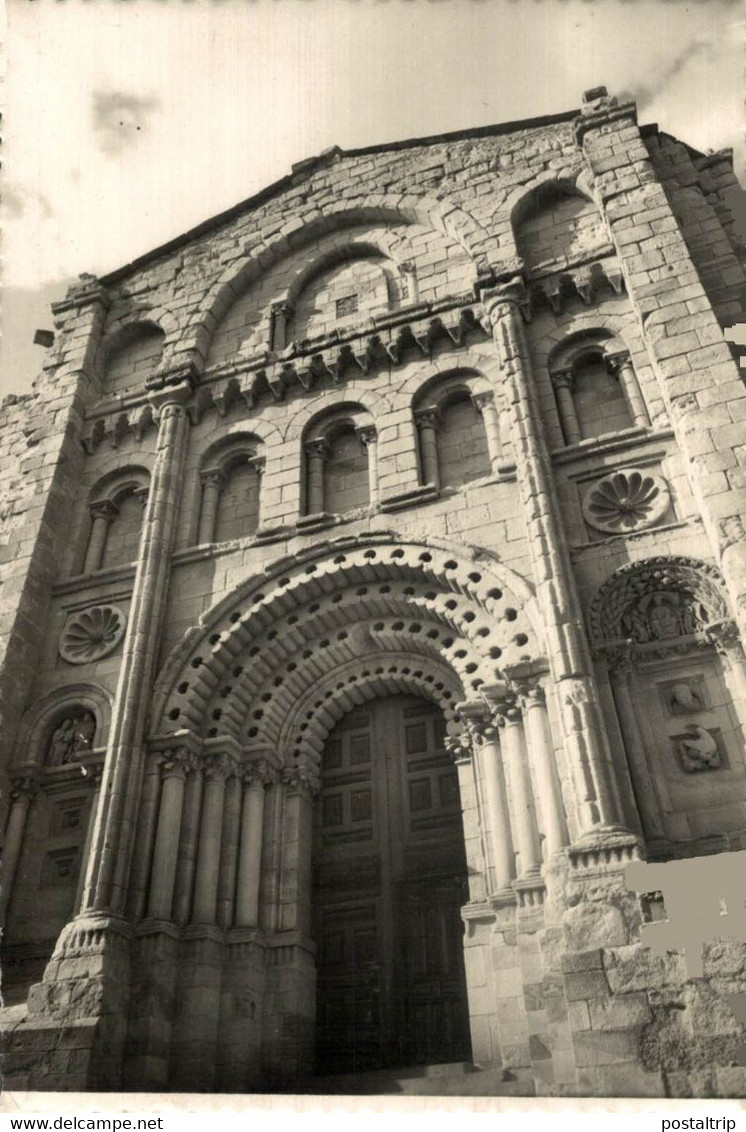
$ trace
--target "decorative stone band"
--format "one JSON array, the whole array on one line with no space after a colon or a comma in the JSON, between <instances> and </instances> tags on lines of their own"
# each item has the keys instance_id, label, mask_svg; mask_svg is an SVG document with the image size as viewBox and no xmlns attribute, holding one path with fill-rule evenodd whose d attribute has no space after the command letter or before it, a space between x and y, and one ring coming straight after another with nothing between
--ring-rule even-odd
<instances>
[{"instance_id":1,"label":"decorative stone band","mask_svg":"<svg viewBox=\"0 0 746 1132\"><path fill-rule=\"evenodd\" d=\"M667 484L661 476L634 468L622 468L595 482L586 492L582 501L582 510L585 520L592 528L606 533L623 534L651 527L662 520L670 505L670 494Z\"/></svg>"},{"instance_id":2,"label":"decorative stone band","mask_svg":"<svg viewBox=\"0 0 746 1132\"><path fill-rule=\"evenodd\" d=\"M128 620L121 608L115 605L99 605L69 616L60 638L59 649L60 656L68 663L76 665L88 663L102 658L113 652L123 638Z\"/></svg>"}]
</instances>

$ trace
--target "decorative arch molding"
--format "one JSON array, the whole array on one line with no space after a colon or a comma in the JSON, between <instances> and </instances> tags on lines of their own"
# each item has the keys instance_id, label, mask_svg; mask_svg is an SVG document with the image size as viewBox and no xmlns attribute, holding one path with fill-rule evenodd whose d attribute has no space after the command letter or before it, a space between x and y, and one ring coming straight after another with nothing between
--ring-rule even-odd
<instances>
[{"instance_id":1,"label":"decorative arch molding","mask_svg":"<svg viewBox=\"0 0 746 1132\"><path fill-rule=\"evenodd\" d=\"M338 403L322 409L314 414L309 420L303 432L303 441L309 441L332 435L334 431L347 426L355 427L368 426L375 426L375 415L360 402L348 399L344 399Z\"/></svg>"},{"instance_id":2,"label":"decorative arch molding","mask_svg":"<svg viewBox=\"0 0 746 1132\"><path fill-rule=\"evenodd\" d=\"M633 311L627 311L624 316L610 312L605 313L600 307L589 311L573 311L559 325L553 324L546 334L537 337L532 344L532 351L537 368L549 366L558 353L568 344L584 339L589 341L596 335L605 335L618 341L618 348L634 353L640 350L642 344L636 324L636 318Z\"/></svg>"},{"instance_id":3,"label":"decorative arch molding","mask_svg":"<svg viewBox=\"0 0 746 1132\"><path fill-rule=\"evenodd\" d=\"M338 540L269 567L265 580L251 579L209 612L173 653L159 679L152 712L158 736L181 729L232 734L241 744L274 745L294 701L309 685L363 654L383 655L392 652L425 657L447 667L462 686L475 689L498 678L504 667L544 657L541 623L529 585L485 552L473 548L470 554L428 541L404 543L387 531L381 535Z\"/></svg>"},{"instance_id":4,"label":"decorative arch molding","mask_svg":"<svg viewBox=\"0 0 746 1132\"><path fill-rule=\"evenodd\" d=\"M463 729L454 707L464 697L463 687L450 668L436 659L406 652L391 651L384 654L377 653L355 659L327 674L306 689L286 717L278 738L278 750L288 753L289 766L309 764L319 767L326 740L334 725L349 712L373 699L400 693L409 693L429 700L442 710L448 733L459 734Z\"/></svg>"},{"instance_id":5,"label":"decorative arch molding","mask_svg":"<svg viewBox=\"0 0 746 1132\"><path fill-rule=\"evenodd\" d=\"M401 268L389 250L370 239L358 239L354 237L342 246L330 248L319 255L309 264L302 268L284 291L279 292L276 302L294 305L300 295L322 275L335 268L360 261L374 262L380 265L390 285L394 273L401 275Z\"/></svg>"},{"instance_id":6,"label":"decorative arch molding","mask_svg":"<svg viewBox=\"0 0 746 1132\"><path fill-rule=\"evenodd\" d=\"M264 450L264 443L260 436L251 430L242 428L224 436L209 446L201 456L200 465L202 470L212 469L224 471L229 469L234 463L248 457L262 457Z\"/></svg>"},{"instance_id":7,"label":"decorative arch molding","mask_svg":"<svg viewBox=\"0 0 746 1132\"><path fill-rule=\"evenodd\" d=\"M40 768L44 763L45 746L56 724L62 720L71 709L83 708L93 713L96 721L95 750L105 748L110 724L113 698L109 692L97 685L82 682L68 685L50 692L25 713L20 725L13 770Z\"/></svg>"},{"instance_id":8,"label":"decorative arch molding","mask_svg":"<svg viewBox=\"0 0 746 1132\"><path fill-rule=\"evenodd\" d=\"M213 333L233 302L268 269L287 255L289 243L295 251L302 248L321 236L337 229L346 229L378 222L398 224L420 224L440 232L460 245L474 261L477 274L488 272L488 252L497 242L473 216L451 202L428 197L388 197L382 194L371 198L364 198L356 204L346 200L325 202L322 216L317 212L307 218L302 212L297 218L294 230L251 248L240 267L227 269L213 285L199 311L195 313L186 336L192 342L185 345L185 349L195 348L205 359Z\"/></svg>"},{"instance_id":9,"label":"decorative arch molding","mask_svg":"<svg viewBox=\"0 0 746 1132\"><path fill-rule=\"evenodd\" d=\"M119 499L136 491L147 490L150 482L150 471L146 467L138 465L132 465L115 469L105 475L93 485L90 495L90 505L106 502L116 503Z\"/></svg>"},{"instance_id":10,"label":"decorative arch molding","mask_svg":"<svg viewBox=\"0 0 746 1132\"><path fill-rule=\"evenodd\" d=\"M161 356L158 364L159 368L162 364L167 338L167 332L160 318L143 316L143 312L139 311L108 329L100 341L96 355L95 369L99 379L104 379L108 368L119 352L134 344L141 338L160 336L161 344ZM172 325L171 330L175 335L178 330L175 320L171 319Z\"/></svg>"},{"instance_id":11,"label":"decorative arch molding","mask_svg":"<svg viewBox=\"0 0 746 1132\"><path fill-rule=\"evenodd\" d=\"M581 163L568 169L544 172L514 190L496 209L492 218L491 228L499 228L501 222L507 216L510 222L506 231L504 223L500 254L501 259L514 260L519 257L515 233L520 222L536 195L543 190L554 189L585 198L598 209L598 203L594 194L589 172Z\"/></svg>"},{"instance_id":12,"label":"decorative arch molding","mask_svg":"<svg viewBox=\"0 0 746 1132\"><path fill-rule=\"evenodd\" d=\"M414 394L412 400L413 407L417 409L425 407L439 408L441 404L460 392L466 392L470 394L485 393L492 391L494 386L487 376L475 367L458 366L451 369L443 370L432 375L423 381Z\"/></svg>"},{"instance_id":13,"label":"decorative arch molding","mask_svg":"<svg viewBox=\"0 0 746 1132\"><path fill-rule=\"evenodd\" d=\"M365 424L383 420L395 408L387 397L379 393L374 393L369 387L351 382L342 389L333 389L316 394L309 403L300 405L290 420L283 438L285 442L296 443L303 437L309 435L317 422L338 412L343 413L347 410L365 414Z\"/></svg>"},{"instance_id":14,"label":"decorative arch molding","mask_svg":"<svg viewBox=\"0 0 746 1132\"><path fill-rule=\"evenodd\" d=\"M589 606L588 622L591 641L597 650L613 644L635 646L656 638L656 622L645 604L659 595L662 612L659 617L661 636L683 636L700 635L704 638L731 620L724 580L716 566L698 559L682 556L660 556L629 564L620 568L601 587ZM662 628L676 617L680 618L679 632L664 633ZM677 595L676 601L666 608L665 595Z\"/></svg>"}]
</instances>

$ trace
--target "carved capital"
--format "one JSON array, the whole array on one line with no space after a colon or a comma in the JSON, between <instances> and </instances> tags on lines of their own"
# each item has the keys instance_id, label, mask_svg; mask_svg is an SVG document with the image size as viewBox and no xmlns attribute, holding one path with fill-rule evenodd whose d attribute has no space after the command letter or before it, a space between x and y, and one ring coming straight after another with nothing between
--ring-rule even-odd
<instances>
[{"instance_id":1,"label":"carved capital","mask_svg":"<svg viewBox=\"0 0 746 1132\"><path fill-rule=\"evenodd\" d=\"M143 486L135 489L132 493L133 496L141 506L144 509L148 501L149 495L149 486Z\"/></svg>"},{"instance_id":2,"label":"carved capital","mask_svg":"<svg viewBox=\"0 0 746 1132\"><path fill-rule=\"evenodd\" d=\"M221 490L225 483L226 479L225 473L219 468L206 468L200 472L200 481L203 488L207 486L215 487L216 489Z\"/></svg>"},{"instance_id":3,"label":"carved capital","mask_svg":"<svg viewBox=\"0 0 746 1132\"><path fill-rule=\"evenodd\" d=\"M719 539L721 554L731 546L746 540L746 529L740 515L735 515L719 521Z\"/></svg>"},{"instance_id":4,"label":"carved capital","mask_svg":"<svg viewBox=\"0 0 746 1132\"><path fill-rule=\"evenodd\" d=\"M191 398L194 379L194 375L191 370L183 375L179 372L155 374L152 383L158 383L158 388L151 389L148 395L149 402L159 422L175 416L185 416L187 411L186 406Z\"/></svg>"},{"instance_id":5,"label":"carved capital","mask_svg":"<svg viewBox=\"0 0 746 1132\"><path fill-rule=\"evenodd\" d=\"M439 425L439 417L437 409L433 408L424 408L415 412L414 416L416 427L420 430L428 428L437 429Z\"/></svg>"},{"instance_id":6,"label":"carved capital","mask_svg":"<svg viewBox=\"0 0 746 1132\"><path fill-rule=\"evenodd\" d=\"M292 319L294 312L293 306L287 301L272 304L271 313L273 318L282 318L286 323Z\"/></svg>"},{"instance_id":7,"label":"carved capital","mask_svg":"<svg viewBox=\"0 0 746 1132\"><path fill-rule=\"evenodd\" d=\"M613 354L609 354L605 355L605 362L607 370L611 376L618 378L624 367L631 366L631 359L629 351L624 350Z\"/></svg>"},{"instance_id":8,"label":"carved capital","mask_svg":"<svg viewBox=\"0 0 746 1132\"><path fill-rule=\"evenodd\" d=\"M264 456L253 456L248 459L248 464L255 472L260 478L265 471L266 459Z\"/></svg>"},{"instance_id":9,"label":"carved capital","mask_svg":"<svg viewBox=\"0 0 746 1132\"><path fill-rule=\"evenodd\" d=\"M266 759L260 759L243 765L241 772L241 776L244 783L247 788L258 786L264 788L273 783L276 779L276 773L274 769Z\"/></svg>"},{"instance_id":10,"label":"carved capital","mask_svg":"<svg viewBox=\"0 0 746 1132\"><path fill-rule=\"evenodd\" d=\"M197 757L187 746L174 748L164 753L164 757L161 766L161 773L164 780L171 777L185 779L190 772L199 768L199 761Z\"/></svg>"},{"instance_id":11,"label":"carved capital","mask_svg":"<svg viewBox=\"0 0 746 1132\"><path fill-rule=\"evenodd\" d=\"M468 736L473 746L480 746L486 742L499 740L499 732L497 720L489 705L482 701L467 701L456 705L456 711L466 727Z\"/></svg>"},{"instance_id":12,"label":"carved capital","mask_svg":"<svg viewBox=\"0 0 746 1132\"><path fill-rule=\"evenodd\" d=\"M725 657L732 655L734 651L742 654L742 643L738 627L734 621L730 620L711 623L703 627L702 633L706 641Z\"/></svg>"},{"instance_id":13,"label":"carved capital","mask_svg":"<svg viewBox=\"0 0 746 1132\"><path fill-rule=\"evenodd\" d=\"M235 759L226 754L211 755L203 764L204 774L208 782L223 781L232 776L237 774L238 769L238 765Z\"/></svg>"},{"instance_id":14,"label":"carved capital","mask_svg":"<svg viewBox=\"0 0 746 1132\"><path fill-rule=\"evenodd\" d=\"M282 783L292 790L304 793L311 797L315 796L318 792L320 785L318 774L315 768L304 762L283 768L282 773Z\"/></svg>"},{"instance_id":15,"label":"carved capital","mask_svg":"<svg viewBox=\"0 0 746 1132\"><path fill-rule=\"evenodd\" d=\"M36 777L29 775L19 775L11 779L11 788L10 795L11 801L23 801L30 802L40 791L40 784Z\"/></svg>"},{"instance_id":16,"label":"carved capital","mask_svg":"<svg viewBox=\"0 0 746 1132\"><path fill-rule=\"evenodd\" d=\"M458 735L452 735L446 736L444 744L446 750L455 763L470 761L473 757L474 745L474 739L471 733L467 729Z\"/></svg>"},{"instance_id":17,"label":"carved capital","mask_svg":"<svg viewBox=\"0 0 746 1132\"><path fill-rule=\"evenodd\" d=\"M528 676L514 680L518 696L518 703L525 710L536 707L544 707L546 704L546 693L544 688L539 682L539 678L535 676Z\"/></svg>"},{"instance_id":18,"label":"carved capital","mask_svg":"<svg viewBox=\"0 0 746 1132\"><path fill-rule=\"evenodd\" d=\"M328 441L324 437L306 442L305 447L306 455L311 458L323 459L328 450L329 446Z\"/></svg>"},{"instance_id":19,"label":"carved capital","mask_svg":"<svg viewBox=\"0 0 746 1132\"><path fill-rule=\"evenodd\" d=\"M519 311L526 320L530 320L531 310L530 297L524 280L521 275L516 274L492 288L482 291L481 297L484 308L493 328L499 320L512 311Z\"/></svg>"},{"instance_id":20,"label":"carved capital","mask_svg":"<svg viewBox=\"0 0 746 1132\"><path fill-rule=\"evenodd\" d=\"M551 375L551 381L555 390L565 388L573 391L574 380L571 368L565 370L557 371Z\"/></svg>"},{"instance_id":21,"label":"carved capital","mask_svg":"<svg viewBox=\"0 0 746 1132\"><path fill-rule=\"evenodd\" d=\"M377 437L377 429L372 425L367 425L356 428L356 433L362 445L366 447L375 444Z\"/></svg>"},{"instance_id":22,"label":"carved capital","mask_svg":"<svg viewBox=\"0 0 746 1132\"><path fill-rule=\"evenodd\" d=\"M90 513L93 520L101 518L110 523L116 518L119 513L119 507L112 500L102 500L90 504Z\"/></svg>"},{"instance_id":23,"label":"carved capital","mask_svg":"<svg viewBox=\"0 0 746 1132\"><path fill-rule=\"evenodd\" d=\"M471 399L472 403L478 412L482 413L485 408L494 404L494 392L490 390L472 394Z\"/></svg>"}]
</instances>

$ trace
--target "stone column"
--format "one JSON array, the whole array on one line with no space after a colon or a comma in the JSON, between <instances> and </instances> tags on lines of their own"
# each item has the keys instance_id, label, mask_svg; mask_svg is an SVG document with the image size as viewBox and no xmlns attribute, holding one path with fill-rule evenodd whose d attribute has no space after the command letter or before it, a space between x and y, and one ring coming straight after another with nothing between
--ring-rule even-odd
<instances>
[{"instance_id":1,"label":"stone column","mask_svg":"<svg viewBox=\"0 0 746 1132\"><path fill-rule=\"evenodd\" d=\"M86 833L81 857L80 870L76 892L74 908L76 915L79 910L82 895L86 864L90 851L94 826L101 792L102 767L97 767L88 771L90 778L90 786L92 790L92 795L88 819L86 827Z\"/></svg>"},{"instance_id":2,"label":"stone column","mask_svg":"<svg viewBox=\"0 0 746 1132\"><path fill-rule=\"evenodd\" d=\"M283 351L288 344L287 330L293 314L292 306L288 303L277 303L271 309L271 351Z\"/></svg>"},{"instance_id":3,"label":"stone column","mask_svg":"<svg viewBox=\"0 0 746 1132\"><path fill-rule=\"evenodd\" d=\"M650 423L649 418L632 362L628 351L622 351L615 354L606 354L605 360L608 371L619 381L630 409L634 423L637 427L648 427Z\"/></svg>"},{"instance_id":4,"label":"stone column","mask_svg":"<svg viewBox=\"0 0 746 1132\"><path fill-rule=\"evenodd\" d=\"M367 449L368 457L368 467L370 503L373 507L378 503L379 497L378 457L377 442L377 429L373 426L364 426L355 430L362 445Z\"/></svg>"},{"instance_id":5,"label":"stone column","mask_svg":"<svg viewBox=\"0 0 746 1132\"><path fill-rule=\"evenodd\" d=\"M415 421L419 434L421 467L423 484L431 484L437 488L440 487L437 445L438 415L436 409L422 409L415 413Z\"/></svg>"},{"instance_id":6,"label":"stone column","mask_svg":"<svg viewBox=\"0 0 746 1132\"><path fill-rule=\"evenodd\" d=\"M523 714L526 744L533 758L536 787L536 791L540 804L545 857L547 862L568 843L569 837L559 781L556 769L544 688L537 680L515 681L519 689Z\"/></svg>"},{"instance_id":7,"label":"stone column","mask_svg":"<svg viewBox=\"0 0 746 1132\"><path fill-rule=\"evenodd\" d=\"M242 781L235 771L227 778L224 805L222 840L217 899L217 925L225 930L232 926L235 911L237 863L242 796Z\"/></svg>"},{"instance_id":8,"label":"stone column","mask_svg":"<svg viewBox=\"0 0 746 1132\"><path fill-rule=\"evenodd\" d=\"M269 773L266 764L260 763L248 767L244 773L244 786L241 819L235 925L239 927L258 927L259 891L261 874L265 792Z\"/></svg>"},{"instance_id":9,"label":"stone column","mask_svg":"<svg viewBox=\"0 0 746 1132\"><path fill-rule=\"evenodd\" d=\"M512 695L496 702L501 730L501 745L503 757L509 769L514 820L515 846L519 856L520 870L519 879L532 878L541 871L541 850L535 813L532 787L521 711Z\"/></svg>"},{"instance_id":10,"label":"stone column","mask_svg":"<svg viewBox=\"0 0 746 1132\"><path fill-rule=\"evenodd\" d=\"M573 375L571 370L556 372L551 376L552 384L554 389L560 422L566 445L575 444L582 440L582 434L574 400Z\"/></svg>"},{"instance_id":11,"label":"stone column","mask_svg":"<svg viewBox=\"0 0 746 1132\"><path fill-rule=\"evenodd\" d=\"M214 542L217 512L221 492L225 483L224 473L219 469L206 469L200 475L202 490L199 519L198 544Z\"/></svg>"},{"instance_id":12,"label":"stone column","mask_svg":"<svg viewBox=\"0 0 746 1132\"><path fill-rule=\"evenodd\" d=\"M181 827L185 782L187 775L194 765L194 756L184 749L172 753L162 767L162 785L148 905L148 918L160 920L171 920L175 877Z\"/></svg>"},{"instance_id":13,"label":"stone column","mask_svg":"<svg viewBox=\"0 0 746 1132\"><path fill-rule=\"evenodd\" d=\"M512 415L513 444L520 492L536 586L536 597L544 622L551 674L557 690L564 744L574 779L578 808L579 837L584 841L623 837L626 844L632 836L622 826L613 788L610 749L598 715L598 699L575 581L562 526L558 520L552 475L542 432L520 307L527 301L523 279L518 276L483 295L484 306L491 322Z\"/></svg>"},{"instance_id":14,"label":"stone column","mask_svg":"<svg viewBox=\"0 0 746 1132\"><path fill-rule=\"evenodd\" d=\"M501 462L503 457L501 440L499 415L493 391L486 391L472 395L471 400L477 410L483 418L490 462L493 472L498 470L498 466Z\"/></svg>"},{"instance_id":15,"label":"stone column","mask_svg":"<svg viewBox=\"0 0 746 1132\"><path fill-rule=\"evenodd\" d=\"M323 438L310 441L305 445L307 464L307 482L306 511L308 515L320 514L324 509L324 464L329 443Z\"/></svg>"},{"instance_id":16,"label":"stone column","mask_svg":"<svg viewBox=\"0 0 746 1132\"><path fill-rule=\"evenodd\" d=\"M82 573L89 574L101 568L109 527L119 512L119 508L111 500L104 500L90 505L92 524Z\"/></svg>"},{"instance_id":17,"label":"stone column","mask_svg":"<svg viewBox=\"0 0 746 1132\"><path fill-rule=\"evenodd\" d=\"M122 915L125 903L125 891L131 863L137 807L139 803L143 771L143 738L169 584L171 559L185 459L188 422L186 403L192 391L188 380L149 395L160 418L155 459L142 530L129 619L123 649L102 784L101 802L96 822L82 900L82 913L104 912Z\"/></svg>"},{"instance_id":18,"label":"stone column","mask_svg":"<svg viewBox=\"0 0 746 1132\"><path fill-rule=\"evenodd\" d=\"M159 752L150 752L147 758L140 808L137 838L138 851L134 860L128 901L128 905L133 921L139 921L145 915L148 896L149 882L157 823L161 786L161 767L164 756Z\"/></svg>"},{"instance_id":19,"label":"stone column","mask_svg":"<svg viewBox=\"0 0 746 1132\"><path fill-rule=\"evenodd\" d=\"M12 779L11 794L11 805L4 839L2 859L2 882L0 888L0 923L4 919L12 893L15 876L22 849L28 813L32 801L40 789L38 781L33 776L20 776Z\"/></svg>"},{"instance_id":20,"label":"stone column","mask_svg":"<svg viewBox=\"0 0 746 1132\"><path fill-rule=\"evenodd\" d=\"M284 814L279 919L279 930L295 930L305 934L310 933L311 919L311 862L313 805L319 789L319 781L314 767L302 763L285 768L282 774L284 798Z\"/></svg>"},{"instance_id":21,"label":"stone column","mask_svg":"<svg viewBox=\"0 0 746 1132\"><path fill-rule=\"evenodd\" d=\"M201 764L197 763L194 769L188 776L185 788L179 854L176 871L173 920L181 926L186 925L189 921L192 903L203 792L203 773Z\"/></svg>"},{"instance_id":22,"label":"stone column","mask_svg":"<svg viewBox=\"0 0 746 1132\"><path fill-rule=\"evenodd\" d=\"M223 815L227 777L235 772L235 763L227 756L216 756L206 762L204 772L206 781L202 808L192 924L213 925L216 921L218 883L223 827Z\"/></svg>"},{"instance_id":23,"label":"stone column","mask_svg":"<svg viewBox=\"0 0 746 1132\"><path fill-rule=\"evenodd\" d=\"M508 888L515 875L514 851L498 723L485 703L467 702L457 705L458 714L466 723L476 747L476 757L490 834L490 851L494 880L494 893L500 893Z\"/></svg>"}]
</instances>

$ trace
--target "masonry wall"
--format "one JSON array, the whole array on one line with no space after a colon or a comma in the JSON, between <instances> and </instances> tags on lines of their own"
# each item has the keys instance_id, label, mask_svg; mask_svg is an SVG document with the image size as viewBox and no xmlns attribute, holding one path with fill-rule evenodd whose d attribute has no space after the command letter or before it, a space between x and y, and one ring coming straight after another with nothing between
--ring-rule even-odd
<instances>
[{"instance_id":1,"label":"masonry wall","mask_svg":"<svg viewBox=\"0 0 746 1132\"><path fill-rule=\"evenodd\" d=\"M64 900L28 911L61 856L86 827L92 797L85 793L79 832L61 840L59 824L81 789L63 770L51 795L41 764L65 703L86 702L97 719L89 769L101 770L110 719L123 711L122 659L152 533L141 511L159 462L159 406L152 393L187 377L189 418L173 513L174 549L158 595L163 627L153 642L158 702L177 703L169 667L247 584L338 540L426 545L498 564L531 595L542 586L546 564L564 556L583 612L618 572L655 560L720 564L737 614L738 566L730 567L743 485L743 388L719 328L738 318L743 290L742 257L722 195L732 178L726 156L700 157L665 135L640 134L628 111L593 125L600 106L574 134L571 119L346 156L336 151L297 169L275 189L180 244L102 281L84 280L57 309L57 341L35 395L6 403L2 477L7 486L3 578L3 768L43 780L45 802L34 805L7 914L7 940L18 969L37 977L80 894L77 872ZM623 853L544 864L547 900L492 905L479 779L462 770L466 841L474 869L465 944L475 1058L530 1092L699 1095L743 1087L719 1075L741 1040L720 993L739 985L744 948L712 944L706 984L692 982L678 958L654 963L641 942L643 909L624 881ZM192 946L179 925L170 938L140 943L131 984L121 976L130 1010L130 1050L153 1087L178 1085L196 1073L207 1087L253 1088L285 1058L298 1074L306 1065L313 1010L309 952L296 940L273 968L252 936L230 953L218 930ZM709 641L707 655L677 661L684 681L708 672L731 805L699 775L658 841L645 822L614 675L603 650L594 657L596 730L608 739L616 805L636 844L659 856L740 850L745 835L742 695ZM484 296L507 276L518 276L540 451L559 521L558 545L537 547L525 499L519 405L496 346ZM568 698L551 687L547 695L553 754L572 847L584 832L576 769L560 735ZM285 853L285 928L306 931L296 898L309 862L298 859L307 814L296 800L283 837L264 846L267 856ZM24 1021L13 1038L27 1058L14 1081L60 1085L74 1062ZM484 665L492 679L535 658L523 622ZM628 526L609 527L599 490L643 499ZM173 736L185 725L177 705L163 721L153 701L147 741ZM453 644L443 651L468 699L481 687ZM111 647L85 649L85 615L95 608ZM338 459L315 481L314 454L332 446L346 428ZM416 653L417 622L395 630L398 651ZM221 707L212 707L203 737L219 738ZM678 994L686 1000L680 1035L669 1015ZM692 399L708 428L683 426ZM695 1037L709 1010L711 1042ZM76 1083L93 1080L79 1056Z\"/></svg>"}]
</instances>

